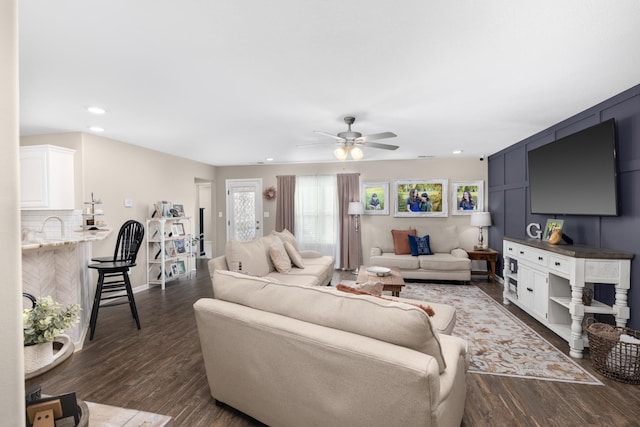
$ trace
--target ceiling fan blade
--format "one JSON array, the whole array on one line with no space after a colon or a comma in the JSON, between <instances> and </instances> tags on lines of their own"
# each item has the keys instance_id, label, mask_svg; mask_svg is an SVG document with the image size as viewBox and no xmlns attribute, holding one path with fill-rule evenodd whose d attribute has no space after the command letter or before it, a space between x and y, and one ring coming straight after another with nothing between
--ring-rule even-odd
<instances>
[{"instance_id":1,"label":"ceiling fan blade","mask_svg":"<svg viewBox=\"0 0 640 427\"><path fill-rule=\"evenodd\" d=\"M397 135L392 132L383 132L377 134L365 135L355 139L355 142L365 142L382 139L396 137Z\"/></svg>"},{"instance_id":2,"label":"ceiling fan blade","mask_svg":"<svg viewBox=\"0 0 640 427\"><path fill-rule=\"evenodd\" d=\"M359 145L367 147L383 149L390 150L395 150L399 148L399 146L394 145L386 144L371 142L357 142L356 145Z\"/></svg>"},{"instance_id":3,"label":"ceiling fan blade","mask_svg":"<svg viewBox=\"0 0 640 427\"><path fill-rule=\"evenodd\" d=\"M333 138L339 141L347 141L343 138L338 136L337 135L322 131L313 131L316 133Z\"/></svg>"}]
</instances>

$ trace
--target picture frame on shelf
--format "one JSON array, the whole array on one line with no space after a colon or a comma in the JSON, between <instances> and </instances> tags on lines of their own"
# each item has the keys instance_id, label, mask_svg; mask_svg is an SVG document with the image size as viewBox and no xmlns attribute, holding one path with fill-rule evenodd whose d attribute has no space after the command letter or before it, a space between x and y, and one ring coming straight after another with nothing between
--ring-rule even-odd
<instances>
[{"instance_id":1,"label":"picture frame on shelf","mask_svg":"<svg viewBox=\"0 0 640 427\"><path fill-rule=\"evenodd\" d=\"M172 276L177 276L178 274L178 267L177 263L172 263L170 267L171 275Z\"/></svg>"},{"instance_id":2,"label":"picture frame on shelf","mask_svg":"<svg viewBox=\"0 0 640 427\"><path fill-rule=\"evenodd\" d=\"M185 244L184 239L177 239L173 241L174 247L177 254L182 254L186 253L186 248Z\"/></svg>"},{"instance_id":3,"label":"picture frame on shelf","mask_svg":"<svg viewBox=\"0 0 640 427\"><path fill-rule=\"evenodd\" d=\"M361 200L364 205L364 215L389 215L389 182L366 182L361 184Z\"/></svg>"},{"instance_id":4,"label":"picture frame on shelf","mask_svg":"<svg viewBox=\"0 0 640 427\"><path fill-rule=\"evenodd\" d=\"M560 230L561 234L563 228L564 220L560 219L548 219L545 226L542 237L542 240L548 242L552 234L556 230Z\"/></svg>"},{"instance_id":5,"label":"picture frame on shelf","mask_svg":"<svg viewBox=\"0 0 640 427\"><path fill-rule=\"evenodd\" d=\"M395 180L393 188L395 203L394 217L448 217L448 179L424 179L422 180ZM417 192L417 196L411 196L412 192Z\"/></svg>"},{"instance_id":6,"label":"picture frame on shelf","mask_svg":"<svg viewBox=\"0 0 640 427\"><path fill-rule=\"evenodd\" d=\"M484 211L484 181L464 181L460 182L452 182L452 215L469 215L473 212Z\"/></svg>"},{"instance_id":7,"label":"picture frame on shelf","mask_svg":"<svg viewBox=\"0 0 640 427\"><path fill-rule=\"evenodd\" d=\"M176 262L178 274L185 274L186 272L186 268L184 260L179 260Z\"/></svg>"},{"instance_id":8,"label":"picture frame on shelf","mask_svg":"<svg viewBox=\"0 0 640 427\"><path fill-rule=\"evenodd\" d=\"M173 204L173 208L176 212L177 213L173 216L176 217L184 217L184 208L182 204Z\"/></svg>"},{"instance_id":9,"label":"picture frame on shelf","mask_svg":"<svg viewBox=\"0 0 640 427\"><path fill-rule=\"evenodd\" d=\"M182 223L173 223L171 227L173 235L183 236L185 235L184 226Z\"/></svg>"}]
</instances>

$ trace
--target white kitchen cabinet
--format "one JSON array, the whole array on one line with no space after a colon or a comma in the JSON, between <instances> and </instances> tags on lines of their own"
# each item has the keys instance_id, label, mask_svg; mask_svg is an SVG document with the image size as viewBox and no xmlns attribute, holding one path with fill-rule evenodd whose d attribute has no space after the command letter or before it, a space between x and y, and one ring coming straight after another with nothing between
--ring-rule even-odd
<instances>
[{"instance_id":1,"label":"white kitchen cabinet","mask_svg":"<svg viewBox=\"0 0 640 427\"><path fill-rule=\"evenodd\" d=\"M75 208L74 167L74 156L75 150L51 145L20 146L20 167L21 209L44 210L69 210Z\"/></svg>"},{"instance_id":2,"label":"white kitchen cabinet","mask_svg":"<svg viewBox=\"0 0 640 427\"><path fill-rule=\"evenodd\" d=\"M504 283L503 300L504 304L514 303L568 342L571 357L581 358L584 347L588 346L588 339L583 330L583 322L585 314L609 314L614 316L617 326L624 327L631 314L627 302L627 293L630 286L630 265L633 255L606 249L580 245L553 245L535 239L525 240L504 237L503 242L503 271ZM593 288L594 284L609 285L615 287L615 300L612 306L593 299L590 306L583 305L582 296L584 288Z\"/></svg>"}]
</instances>

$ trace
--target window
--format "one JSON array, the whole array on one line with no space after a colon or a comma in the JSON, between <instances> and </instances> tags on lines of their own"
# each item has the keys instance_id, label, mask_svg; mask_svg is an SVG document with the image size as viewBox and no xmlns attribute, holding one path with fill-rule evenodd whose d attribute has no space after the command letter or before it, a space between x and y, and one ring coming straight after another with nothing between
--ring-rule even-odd
<instances>
[{"instance_id":1,"label":"window","mask_svg":"<svg viewBox=\"0 0 640 427\"><path fill-rule=\"evenodd\" d=\"M338 215L337 180L335 176L297 176L296 180L295 199L295 235L301 250L314 250L319 252L323 255L329 255L339 259L339 238Z\"/></svg>"}]
</instances>

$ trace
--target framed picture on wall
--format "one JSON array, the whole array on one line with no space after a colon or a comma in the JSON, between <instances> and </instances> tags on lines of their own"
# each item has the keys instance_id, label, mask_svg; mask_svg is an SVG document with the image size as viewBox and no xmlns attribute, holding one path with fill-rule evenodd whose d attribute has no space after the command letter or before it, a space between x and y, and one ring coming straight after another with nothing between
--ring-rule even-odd
<instances>
[{"instance_id":1,"label":"framed picture on wall","mask_svg":"<svg viewBox=\"0 0 640 427\"><path fill-rule=\"evenodd\" d=\"M463 182L456 182L452 183L452 215L469 215L473 212L484 211L484 181L465 181Z\"/></svg>"},{"instance_id":2,"label":"framed picture on wall","mask_svg":"<svg viewBox=\"0 0 640 427\"><path fill-rule=\"evenodd\" d=\"M426 179L424 180L395 180L393 189L395 202L395 206L394 217L448 217L448 206L447 189L448 179Z\"/></svg>"},{"instance_id":3,"label":"framed picture on wall","mask_svg":"<svg viewBox=\"0 0 640 427\"><path fill-rule=\"evenodd\" d=\"M364 213L367 215L389 215L389 182L370 182L361 184L361 200L364 205Z\"/></svg>"}]
</instances>

